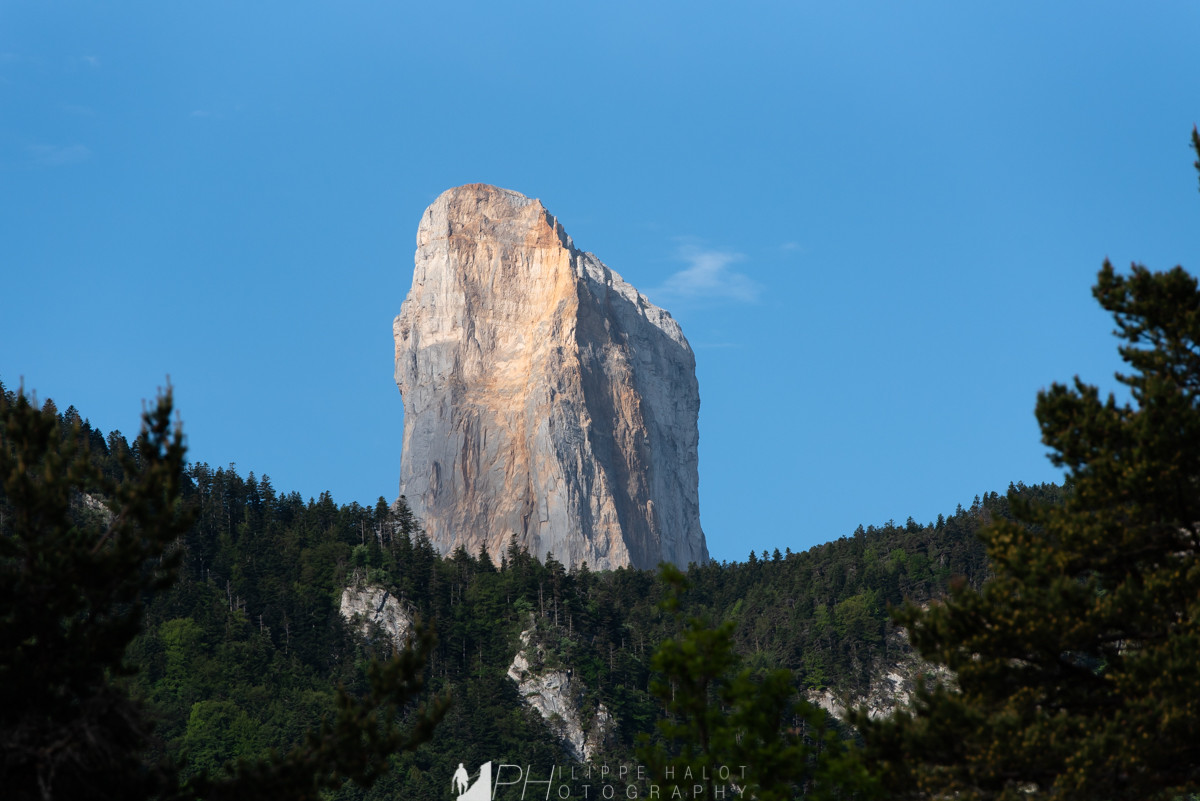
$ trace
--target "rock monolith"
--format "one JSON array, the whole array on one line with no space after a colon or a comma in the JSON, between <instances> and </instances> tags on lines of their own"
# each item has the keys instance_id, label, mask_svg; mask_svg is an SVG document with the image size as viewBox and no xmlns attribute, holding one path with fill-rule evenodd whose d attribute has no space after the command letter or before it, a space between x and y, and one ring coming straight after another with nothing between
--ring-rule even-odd
<instances>
[{"instance_id":1,"label":"rock monolith","mask_svg":"<svg viewBox=\"0 0 1200 801\"><path fill-rule=\"evenodd\" d=\"M586 562L593 570L707 562L708 554L699 518L697 449L699 397L693 353L677 322L589 252L581 252L540 201L493 186L474 184L447 190L425 211L418 229L413 284L394 323L396 381L404 401L404 426L400 489L437 549L446 554L461 546L474 556L483 548L497 564L512 539L544 560L548 553L569 566Z\"/></svg>"}]
</instances>

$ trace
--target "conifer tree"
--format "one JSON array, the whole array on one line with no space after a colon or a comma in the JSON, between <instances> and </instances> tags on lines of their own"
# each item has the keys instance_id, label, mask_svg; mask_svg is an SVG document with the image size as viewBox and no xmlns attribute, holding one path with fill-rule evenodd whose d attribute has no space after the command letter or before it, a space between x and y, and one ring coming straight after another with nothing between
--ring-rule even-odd
<instances>
[{"instance_id":1,"label":"conifer tree","mask_svg":"<svg viewBox=\"0 0 1200 801\"><path fill-rule=\"evenodd\" d=\"M999 519L982 533L995 575L979 591L958 585L944 602L924 611L911 606L899 616L922 655L953 670L957 681L921 691L913 711L876 723L860 712L856 720L896 797L983 799L1169 799L1200 789L1200 292L1196 279L1178 267L1160 274L1135 264L1128 275L1119 275L1106 261L1094 289L1095 298L1114 316L1121 355L1131 371L1116 376L1129 390L1130 402L1121 402L1076 379L1072 386L1055 385L1038 396L1036 414L1053 462L1067 470L1069 491L1064 505L1031 505L1010 492L1012 507L1022 524ZM1200 154L1200 136L1193 130L1193 145Z\"/></svg>"},{"instance_id":2,"label":"conifer tree","mask_svg":"<svg viewBox=\"0 0 1200 801\"><path fill-rule=\"evenodd\" d=\"M171 426L169 398L160 404L133 448L117 451L126 479L118 483L95 467L75 425L65 433L51 403L37 409L23 392L0 399L0 651L0 783L12 797L135 797L149 776L139 769L138 757L149 730L139 707L109 682L110 674L122 672L124 649L139 629L142 593L169 585L179 559L169 548L190 523L179 502L184 449L181 434Z\"/></svg>"},{"instance_id":3,"label":"conifer tree","mask_svg":"<svg viewBox=\"0 0 1200 801\"><path fill-rule=\"evenodd\" d=\"M663 641L651 660L660 677L650 687L668 713L657 725L664 742L656 743L644 737L637 754L656 782L662 781L662 797L705 799L739 797L774 801L802 796L817 799L873 797L875 787L853 751L830 725L823 710L797 698L790 671L778 669L757 675L743 666L733 647L734 621L714 625L700 617L682 618L679 599L689 584L681 572L670 564L661 565L662 577L668 588L662 608L675 616L682 631L674 638Z\"/></svg>"},{"instance_id":4,"label":"conifer tree","mask_svg":"<svg viewBox=\"0 0 1200 801\"><path fill-rule=\"evenodd\" d=\"M418 633L413 647L369 668L369 690L362 698L338 693L336 714L296 749L182 782L179 764L146 765L143 751L150 733L150 714L126 694L118 679L129 671L124 652L140 628L144 599L174 582L181 552L176 544L194 516L181 500L185 449L180 428L171 422L172 402L169 390L145 417L143 430L131 448L113 448L112 456L120 460L119 478L92 459L78 419L61 420L50 402L38 409L24 393L4 393L0 386L0 796L6 799L245 799L266 798L313 799L350 778L368 786L388 767L390 756L427 740L446 709L444 698L416 711L407 709L423 692L424 663L432 647L432 634ZM408 728L401 725L402 712L408 712Z\"/></svg>"}]
</instances>

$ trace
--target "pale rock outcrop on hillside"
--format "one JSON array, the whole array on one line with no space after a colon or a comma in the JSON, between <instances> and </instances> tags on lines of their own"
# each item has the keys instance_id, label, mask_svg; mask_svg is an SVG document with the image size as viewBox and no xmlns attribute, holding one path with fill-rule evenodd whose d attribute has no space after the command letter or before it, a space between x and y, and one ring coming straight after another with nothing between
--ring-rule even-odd
<instances>
[{"instance_id":1,"label":"pale rock outcrop on hillside","mask_svg":"<svg viewBox=\"0 0 1200 801\"><path fill-rule=\"evenodd\" d=\"M578 762L589 762L600 750L607 735L615 725L615 721L601 702L584 729L581 699L586 689L578 680L573 679L570 670L544 667L541 663L545 655L539 646L531 646L532 628L522 632L520 636L521 645L507 672L508 677L517 683L519 693L526 704L538 712L558 738L565 751Z\"/></svg>"},{"instance_id":2,"label":"pale rock outcrop on hillside","mask_svg":"<svg viewBox=\"0 0 1200 801\"><path fill-rule=\"evenodd\" d=\"M870 719L888 718L895 712L909 708L919 686L925 683L953 683L953 674L944 667L923 660L910 644L904 629L896 628L889 633L887 652L892 655L890 659L883 659L872 668L870 684L866 691L844 696L836 694L828 688L807 690L805 698L840 720L845 720L848 709L865 708Z\"/></svg>"},{"instance_id":3,"label":"pale rock outcrop on hillside","mask_svg":"<svg viewBox=\"0 0 1200 801\"><path fill-rule=\"evenodd\" d=\"M413 615L387 590L375 585L357 584L345 588L342 593L339 610L342 617L366 638L376 629L388 637L396 650L404 649L414 622Z\"/></svg>"},{"instance_id":4,"label":"pale rock outcrop on hillside","mask_svg":"<svg viewBox=\"0 0 1200 801\"><path fill-rule=\"evenodd\" d=\"M561 226L537 199L476 183L446 191L424 212L418 231L413 284L394 323L395 375L405 406L400 490L442 554L463 545L471 555L483 548L498 562L512 537L542 559L549 553L570 566L585 562L594 569L708 561L699 518L697 454L699 397L693 354L677 322L591 254L578 251Z\"/></svg>"}]
</instances>

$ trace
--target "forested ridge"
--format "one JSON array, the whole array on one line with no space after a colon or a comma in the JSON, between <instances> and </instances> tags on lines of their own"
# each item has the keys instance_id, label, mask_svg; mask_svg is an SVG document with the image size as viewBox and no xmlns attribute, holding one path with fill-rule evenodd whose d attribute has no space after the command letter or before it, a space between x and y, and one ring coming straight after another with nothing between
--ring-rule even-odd
<instances>
[{"instance_id":1,"label":"forested ridge","mask_svg":"<svg viewBox=\"0 0 1200 801\"><path fill-rule=\"evenodd\" d=\"M449 692L454 704L429 743L398 758L400 764L369 791L368 797L440 798L455 764L494 760L516 764L563 764L563 748L540 718L525 706L507 673L523 630L530 629L546 666L567 668L587 689L583 717L602 703L616 721L597 759L630 762L640 733L651 733L662 709L650 692L652 654L663 640L677 634L678 622L660 608L664 588L654 572L628 569L594 573L584 565L569 569L550 555L543 562L512 543L497 565L484 553L439 556L404 503L338 504L327 493L306 501L298 493L277 491L266 475L194 463L187 468L184 495L196 516L183 541L179 576L171 590L147 597L144 623L127 656L138 671L124 681L158 718L151 757L186 755L190 771L210 771L231 759L289 747L332 711L336 686L362 691L366 661L391 652L388 638L356 636L337 610L343 588L360 582L384 588L436 630L437 643L428 665L431 692ZM899 647L890 633L889 608L910 600L921 602L943 595L954 576L979 587L988 571L977 531L990 520L1009 517L1009 498L991 491L931 524L887 522L797 554L771 546L786 533L756 532L764 547L744 561L691 566L681 611L716 622L733 621L735 647L753 671L789 668L799 691L826 687L843 696L859 695ZM122 455L132 448L120 433L101 434L71 407L58 416L64 430L78 425L94 463L119 480ZM1060 487L1012 487L1023 498L1058 502ZM97 501L86 494L79 499L80 513L99 514ZM365 792L348 783L338 797L357 797Z\"/></svg>"}]
</instances>

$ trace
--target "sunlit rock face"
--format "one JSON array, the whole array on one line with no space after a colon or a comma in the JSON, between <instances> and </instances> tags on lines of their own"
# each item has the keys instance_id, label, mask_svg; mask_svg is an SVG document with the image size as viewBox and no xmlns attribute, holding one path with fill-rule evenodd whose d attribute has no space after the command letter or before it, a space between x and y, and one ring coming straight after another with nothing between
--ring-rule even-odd
<instances>
[{"instance_id":1,"label":"sunlit rock face","mask_svg":"<svg viewBox=\"0 0 1200 801\"><path fill-rule=\"evenodd\" d=\"M474 555L482 548L498 561L512 537L542 559L548 552L564 563L604 569L628 566L650 569L663 560L682 566L709 558L699 520L697 456L699 399L693 354L677 322L594 256L577 250L559 223L540 202L508 190L475 183L446 191L425 212L418 228L413 284L394 323L396 380L405 404L400 489L436 546L445 554L461 545Z\"/></svg>"}]
</instances>

